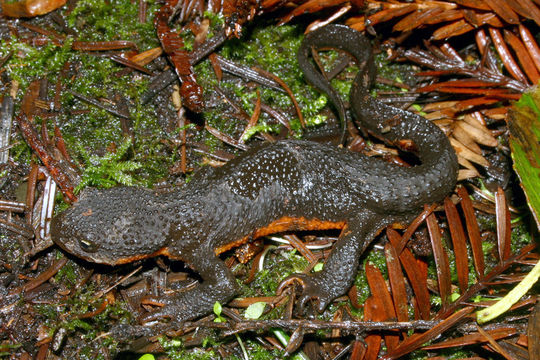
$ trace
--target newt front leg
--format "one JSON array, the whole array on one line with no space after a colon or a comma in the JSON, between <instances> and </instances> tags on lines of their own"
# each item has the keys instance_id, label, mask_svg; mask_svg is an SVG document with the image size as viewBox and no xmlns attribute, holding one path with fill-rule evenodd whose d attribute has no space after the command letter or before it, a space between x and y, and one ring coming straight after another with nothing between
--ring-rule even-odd
<instances>
[{"instance_id":1,"label":"newt front leg","mask_svg":"<svg viewBox=\"0 0 540 360\"><path fill-rule=\"evenodd\" d=\"M235 279L232 273L220 259L209 249L201 250L199 248L197 254L187 256L182 254L184 261L189 264L199 273L202 278L202 283L197 285L194 289L183 291L171 296L148 296L142 301L147 301L156 304L163 304L162 308L144 315L139 319L144 323L164 318L168 318L180 323L206 315L216 302L224 304L231 300L238 291Z\"/></svg>"}]
</instances>

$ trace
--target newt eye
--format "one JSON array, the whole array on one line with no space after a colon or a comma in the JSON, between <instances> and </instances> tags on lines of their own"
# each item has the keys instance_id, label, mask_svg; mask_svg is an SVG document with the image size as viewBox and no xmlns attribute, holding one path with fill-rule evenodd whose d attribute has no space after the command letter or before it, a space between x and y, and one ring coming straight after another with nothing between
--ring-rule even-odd
<instances>
[{"instance_id":1,"label":"newt eye","mask_svg":"<svg viewBox=\"0 0 540 360\"><path fill-rule=\"evenodd\" d=\"M89 253L96 252L99 247L98 244L97 244L86 239L79 239L79 245L83 251L84 250L86 252L91 252Z\"/></svg>"}]
</instances>

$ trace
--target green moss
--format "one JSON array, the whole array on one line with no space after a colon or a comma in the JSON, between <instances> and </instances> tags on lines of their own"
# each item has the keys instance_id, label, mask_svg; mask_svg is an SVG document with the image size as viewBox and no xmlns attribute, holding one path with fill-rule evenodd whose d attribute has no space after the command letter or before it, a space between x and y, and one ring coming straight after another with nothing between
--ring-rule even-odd
<instances>
[{"instance_id":1,"label":"green moss","mask_svg":"<svg viewBox=\"0 0 540 360\"><path fill-rule=\"evenodd\" d=\"M418 350L406 355L409 360L424 360L428 358L429 357L427 352L422 350Z\"/></svg>"},{"instance_id":2,"label":"green moss","mask_svg":"<svg viewBox=\"0 0 540 360\"><path fill-rule=\"evenodd\" d=\"M147 0L147 18L145 23L140 23L138 17L138 3L130 1L116 0L105 1L99 0L79 0L75 8L66 18L69 25L80 30L78 40L87 41L102 41L125 40L134 41L140 49L144 50L158 46L159 43L155 35L155 31L153 21L153 15L160 5L154 0Z\"/></svg>"},{"instance_id":3,"label":"green moss","mask_svg":"<svg viewBox=\"0 0 540 360\"><path fill-rule=\"evenodd\" d=\"M530 245L532 241L532 236L526 224L523 223L516 226L512 227L511 238L511 249L513 253L515 253L525 246Z\"/></svg>"},{"instance_id":4,"label":"green moss","mask_svg":"<svg viewBox=\"0 0 540 360\"><path fill-rule=\"evenodd\" d=\"M302 39L302 34L299 26L287 26L248 27L244 30L245 36L241 39L232 39L225 43L220 53L224 57L234 61L251 67L255 66L277 75L290 87L299 104L308 126L316 126L326 119L320 112L326 105L326 98L304 82L302 73L297 64L296 53ZM252 114L257 96L256 89L239 86L236 79L226 79L218 84L208 60L203 62L195 67L199 82L207 92L213 92L216 84L225 90L248 114ZM224 117L224 113L231 112L228 104L223 105L204 114L208 122L222 131L232 134L239 134L245 126L244 122L238 121L234 116ZM292 101L288 95L282 92L261 86L259 89L262 102L272 107L289 114L294 114ZM261 126L251 132L261 131L276 132L279 126L269 126L276 121L262 112L260 120ZM298 133L302 131L298 118L293 115L289 119L293 132Z\"/></svg>"},{"instance_id":5,"label":"green moss","mask_svg":"<svg viewBox=\"0 0 540 360\"><path fill-rule=\"evenodd\" d=\"M213 350L213 347L221 345L221 342L215 342L211 338L205 345L205 349L200 348L186 349L180 340L176 339L168 340L161 338L160 343L165 350L165 353L170 360L203 360L219 358L217 352ZM274 349L270 351L248 336L241 336L250 359L256 360L287 359L291 359L292 357L283 358L282 352ZM225 359L230 360L244 360L240 355L231 354Z\"/></svg>"},{"instance_id":6,"label":"green moss","mask_svg":"<svg viewBox=\"0 0 540 360\"><path fill-rule=\"evenodd\" d=\"M263 121L264 122L260 122L256 125L248 129L243 137L244 142L245 141L249 140L252 136L259 132L261 132L272 133L270 132L278 133L278 125L273 124L273 126Z\"/></svg>"},{"instance_id":7,"label":"green moss","mask_svg":"<svg viewBox=\"0 0 540 360\"><path fill-rule=\"evenodd\" d=\"M179 34L183 41L184 49L188 51L193 51L195 40L195 36L191 30L190 29L186 29L186 31L184 31Z\"/></svg>"},{"instance_id":8,"label":"green moss","mask_svg":"<svg viewBox=\"0 0 540 360\"><path fill-rule=\"evenodd\" d=\"M71 50L71 44L75 39L68 36L61 47L51 42L41 47L35 47L15 38L0 41L0 56L4 56L10 52L14 53L5 66L10 77L18 81L21 85L23 92L30 81L46 76L52 81L56 81L56 76L67 61L74 62L82 61L87 67L80 69L86 74L74 85L80 84L79 88L93 87L101 81L115 82L116 78L109 76L112 61L90 55L85 55L81 52ZM157 5L154 0L148 1L148 18L146 23L138 23L138 4L127 1L80 0L74 9L67 17L68 24L78 30L78 36L76 40L89 41L99 41L126 40L135 42L141 51L160 46L155 34L152 17ZM91 73L105 75L97 79ZM115 71L120 70L117 66ZM93 63L96 67L92 68Z\"/></svg>"},{"instance_id":9,"label":"green moss","mask_svg":"<svg viewBox=\"0 0 540 360\"><path fill-rule=\"evenodd\" d=\"M386 259L383 251L370 251L366 253L366 257L359 268L359 270L355 279L354 284L356 285L357 291L358 303L363 304L371 294L370 290L365 273L365 267L366 263L369 263L380 271L385 279L387 279L387 274ZM354 315L361 317L363 313L361 310L358 310L351 307Z\"/></svg>"},{"instance_id":10,"label":"green moss","mask_svg":"<svg viewBox=\"0 0 540 360\"><path fill-rule=\"evenodd\" d=\"M320 113L327 105L327 97L317 91L305 82L302 72L298 67L296 54L303 37L301 27L296 25L274 26L263 26L259 23L257 27L247 26L241 39L232 39L226 42L220 52L223 57L247 66L260 68L277 75L289 86L298 102L308 127L319 125L326 121L326 116ZM224 80L218 84L209 61L204 61L195 67L198 79L206 92L213 92L216 85L220 87L249 114L253 113L254 104L257 97L256 89L238 85L238 80ZM299 120L295 114L290 97L285 93L264 87L259 87L262 102L289 115L289 119L293 133L297 136L303 132ZM230 109L229 104L222 104L206 113L205 119L215 127L229 134L240 134L246 123L236 119L234 115L226 116ZM409 83L414 82L410 66L396 65L389 66L383 55L379 55L377 61L384 70L383 74L390 79ZM350 66L332 80L332 84L345 100L348 98L353 79L358 69L356 66ZM335 51L321 52L320 60L326 69L330 69L342 59L341 54ZM262 112L260 122L266 124L255 130L275 132L277 128L267 126L275 121ZM377 85L378 89L397 89L384 85Z\"/></svg>"},{"instance_id":11,"label":"green moss","mask_svg":"<svg viewBox=\"0 0 540 360\"><path fill-rule=\"evenodd\" d=\"M116 76L124 67L107 58L71 50L72 37L68 37L62 47L51 43L36 48L15 39L3 40L0 47L2 57L11 51L13 55L6 65L7 74L21 83L20 98L30 82L46 75L51 82L56 82L59 72L66 62L72 63L77 70L75 78L67 77L63 79L64 88L62 102L63 111L56 118L72 156L84 166L90 156L102 155L112 143L119 145L124 139L118 117L76 98L66 90L70 90L95 99L123 96L129 104L135 137L133 144L133 161L142 164L136 172L130 171L134 183L150 185L166 176L175 159L159 140L170 135L164 133L157 121L155 108L152 104L140 105L141 95L147 90L148 78L143 76ZM320 111L327 105L327 98L305 83L295 55L302 39L302 28L298 26L267 26L259 23L257 27L251 25L244 28L245 35L242 39L226 41L221 51L221 55L248 66L255 66L276 74L288 84L299 103L308 126L317 126L327 119ZM66 17L67 23L78 32L77 40L90 41L125 40L135 42L142 51L159 45L153 23L153 14L159 5L154 1L148 1L147 22L139 23L137 2L115 0L106 2L95 0L81 0ZM231 112L229 104L221 103L204 114L205 122L234 137L239 137L246 123L226 114ZM295 136L299 136L303 131L293 109L289 95L261 86L260 93L263 102L290 115L290 123ZM219 84L249 115L253 112L256 90L238 85L238 81L228 79ZM218 83L210 63L207 59L194 68L208 99ZM251 129L245 140L261 131L277 133L281 126L263 112L258 126ZM350 85L354 69L350 68L332 82L345 97ZM213 150L222 143L205 132L194 135L194 140L204 142ZM31 153L26 145L10 150L17 160L29 161ZM211 34L225 23L221 15L205 14L211 24ZM336 52L330 52L321 59L330 64L340 59Z\"/></svg>"},{"instance_id":12,"label":"green moss","mask_svg":"<svg viewBox=\"0 0 540 360\"><path fill-rule=\"evenodd\" d=\"M70 285L72 285L68 287L74 286L79 280L80 282L80 274L76 269L73 262L72 261L68 261L57 273L54 278L56 282L66 282Z\"/></svg>"},{"instance_id":13,"label":"green moss","mask_svg":"<svg viewBox=\"0 0 540 360\"><path fill-rule=\"evenodd\" d=\"M79 315L85 314L95 310L103 304L104 298L95 299L96 290L91 282L78 291L64 302L55 304L40 304L36 305L35 309L44 319L45 324L49 327L51 335L57 328L63 328L73 333L77 333L84 338L91 340L95 338L109 327L113 318L116 323L119 318L128 320L131 316L120 301L113 304L108 304L104 311L93 317L85 319L80 319ZM74 285L69 281L65 288L70 288ZM65 317L59 317L58 313L65 314L70 314ZM64 278L61 282L65 282Z\"/></svg>"},{"instance_id":14,"label":"green moss","mask_svg":"<svg viewBox=\"0 0 540 360\"><path fill-rule=\"evenodd\" d=\"M62 47L50 44L36 48L15 39L0 42L0 57L12 51L13 55L5 66L7 74L21 83L20 98L30 82L45 76L52 82L57 82L59 72L68 60L77 69L75 78L68 77L63 80L62 112L56 118L73 158L80 163L83 170L83 181L79 188L88 184L105 187L121 184L140 184L148 186L165 175L175 159L160 141L172 135L163 131L156 117L156 108L150 104L142 105L139 100L147 88L148 79L142 75L117 77L117 73L125 67L110 60L71 49L72 38L68 38ZM259 22L258 27L247 26L244 39L226 41L221 51L222 56L248 66L255 66L275 74L288 84L299 103L308 125L316 126L327 119L320 111L327 106L328 99L305 83L296 59L296 53L302 39L302 28L298 26L267 26ZM148 1L148 18L145 24L138 23L137 2L114 0L80 0L73 11L67 17L68 24L76 29L79 35L77 40L93 41L122 40L134 41L141 52L158 45L152 18L158 6L155 1ZM38 310L52 330L61 327L81 335L89 345L80 350L80 358L95 358L96 335L106 330L112 319L126 321L130 316L119 303L107 306L107 310L90 319L77 319L76 315L95 310L103 299L94 300L96 290L91 283L84 286L64 304L38 305ZM242 286L244 296L273 295L280 281L289 274L302 271L308 264L306 260L294 252L276 254L273 260L267 260L266 269L258 273L254 282L248 286ZM208 99L218 84L249 114L253 113L257 89L238 85L238 81L230 78L218 83L209 61L205 60L196 66L195 71ZM118 94L126 98L130 108L134 137L133 143L125 140L118 117L79 100L66 90L70 90L92 98L113 98ZM230 114L230 106L221 102L203 115L206 123L232 136L239 135L246 124ZM287 94L260 86L260 95L263 102L288 114L294 114L292 102ZM165 348L170 359L195 359L214 358L218 355L213 349L184 351L176 342ZM351 67L331 82L346 100L355 68ZM70 288L79 278L71 261L55 276L55 280ZM279 352L269 352L248 339L246 343L250 354L257 359L280 358ZM260 131L278 132L272 119L263 113L258 126L252 129L249 137ZM370 295L364 271L360 271L355 281L361 303ZM372 250L366 258L386 275L384 254ZM16 160L30 159L30 149L23 143L10 151ZM204 141L212 150L222 144L218 139L201 132L193 137L197 141ZM335 51L322 54L323 63L331 66L340 59ZM213 29L223 25L223 17L207 14ZM296 135L303 132L295 115L290 115L290 124ZM283 309L275 309L264 318L276 318ZM59 323L58 312L70 315ZM404 78L384 73L382 75L394 80ZM117 146L116 152L106 152L112 143ZM75 110L87 110L76 115ZM337 306L333 304L329 310L334 311ZM193 35L185 34L185 40Z\"/></svg>"},{"instance_id":15,"label":"green moss","mask_svg":"<svg viewBox=\"0 0 540 360\"><path fill-rule=\"evenodd\" d=\"M225 19L222 13L216 13L218 14L209 11L205 11L203 15L205 19L206 18L210 20L210 24L212 28L218 27L222 27L225 23Z\"/></svg>"},{"instance_id":16,"label":"green moss","mask_svg":"<svg viewBox=\"0 0 540 360\"><path fill-rule=\"evenodd\" d=\"M167 340L162 338L160 341L161 345L165 351L165 353L169 359L174 360L210 360L218 358L218 355L211 349L205 349L197 348L189 350L185 349L181 341L175 339L171 340Z\"/></svg>"},{"instance_id":17,"label":"green moss","mask_svg":"<svg viewBox=\"0 0 540 360\"><path fill-rule=\"evenodd\" d=\"M456 347L452 348L444 349L437 350L437 355L442 357L443 358L450 360L458 359L473 358L479 354L472 351L468 349L474 349L474 346L465 346L467 347L456 348Z\"/></svg>"},{"instance_id":18,"label":"green moss","mask_svg":"<svg viewBox=\"0 0 540 360\"><path fill-rule=\"evenodd\" d=\"M252 340L246 340L246 346L250 359L257 360L264 360L283 359L283 353L280 351L274 349L270 350L258 343ZM291 358L290 356L286 358Z\"/></svg>"},{"instance_id":19,"label":"green moss","mask_svg":"<svg viewBox=\"0 0 540 360\"><path fill-rule=\"evenodd\" d=\"M10 52L14 53L4 66L5 71L12 79L17 81L23 92L19 92L19 98L31 81L47 76L51 80L55 79L55 74L61 70L65 62L74 60L75 55L71 50L71 45L72 39L68 37L63 46L59 46L49 43L41 47L34 47L16 38L10 39L2 39L0 42L0 57L4 57Z\"/></svg>"},{"instance_id":20,"label":"green moss","mask_svg":"<svg viewBox=\"0 0 540 360\"><path fill-rule=\"evenodd\" d=\"M279 283L286 277L294 273L302 272L308 265L307 259L297 254L295 250L292 251L279 253L282 256L274 261L269 261L267 262L264 270L258 272L254 281L249 285L252 289L267 296L274 295Z\"/></svg>"},{"instance_id":21,"label":"green moss","mask_svg":"<svg viewBox=\"0 0 540 360\"><path fill-rule=\"evenodd\" d=\"M51 337L58 329L62 329L68 333L69 338L78 340L68 341L65 346L69 347L74 345L80 347L76 352L81 355L81 359L94 359L96 353L103 353L105 347L109 353L117 353L117 343L111 337L104 337L97 341L98 336L108 331L111 324L121 322L128 322L132 315L125 308L125 304L120 301L107 305L103 311L96 315L88 318L81 318L80 315L89 313L102 307L106 297L95 298L97 290L93 281L88 281L69 297L60 299L58 303L42 304L36 304L34 308L41 318ZM75 284L80 283L81 275L74 266L74 262L69 261L55 276L53 280L65 289L73 289Z\"/></svg>"},{"instance_id":22,"label":"green moss","mask_svg":"<svg viewBox=\"0 0 540 360\"><path fill-rule=\"evenodd\" d=\"M419 80L415 73L419 70L415 70L415 66L408 63L398 63L389 61L386 52L381 52L375 56L375 60L377 75L379 77L384 78L399 84L400 83L406 84L413 87ZM392 91L404 91L401 88L376 82L374 86L377 90Z\"/></svg>"},{"instance_id":23,"label":"green moss","mask_svg":"<svg viewBox=\"0 0 540 360\"><path fill-rule=\"evenodd\" d=\"M115 152L109 152L102 157L89 155L83 148L80 148L80 152L86 160L86 166L82 175L81 181L76 188L76 193L88 185L107 188L119 185L129 186L134 185L135 181L133 177L130 173L142 167L140 163L133 161L123 159L130 148L132 143L130 138L126 138L122 144L117 148Z\"/></svg>"},{"instance_id":24,"label":"green moss","mask_svg":"<svg viewBox=\"0 0 540 360\"><path fill-rule=\"evenodd\" d=\"M107 58L72 50L71 45L74 39L69 36L61 47L50 43L36 48L16 38L0 41L0 57L10 52L14 53L4 67L11 78L19 82L18 98L21 99L31 81L45 77L52 83L57 82L60 71L67 61L77 69L75 78L69 77L64 78L61 104L63 109L54 120L60 128L69 150L73 157L87 165L113 143L121 146L124 138L118 117L74 97L69 90L94 99L113 98L117 95L124 97L129 105L134 137L131 162L126 162L120 170L119 176L104 176L114 179L114 182L87 181L79 187L89 184L101 186L110 186L117 183L135 183L149 185L167 175L167 169L174 160L165 149L160 141L164 134L157 122L155 106L140 104L141 95L147 90L148 78L135 74L120 77L116 74L125 67L114 62ZM68 23L78 31L77 40L90 41L124 40L136 42L140 52L160 45L154 32L153 15L158 6L155 1L148 1L147 23L138 23L138 3L127 1L95 1L81 0L67 17ZM24 141L9 151L11 155L16 161L27 162L31 159L31 151ZM50 132L53 128L52 120L48 125ZM82 112L75 110L87 110Z\"/></svg>"}]
</instances>

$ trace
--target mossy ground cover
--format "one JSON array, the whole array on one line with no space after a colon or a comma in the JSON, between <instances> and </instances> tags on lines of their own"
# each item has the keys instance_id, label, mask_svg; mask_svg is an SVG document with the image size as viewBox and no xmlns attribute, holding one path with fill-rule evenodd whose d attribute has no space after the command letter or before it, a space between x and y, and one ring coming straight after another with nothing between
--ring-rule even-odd
<instances>
[{"instance_id":1,"label":"mossy ground cover","mask_svg":"<svg viewBox=\"0 0 540 360\"><path fill-rule=\"evenodd\" d=\"M32 35L3 37L0 43L0 58L12 54L4 65L5 75L11 82L2 86L6 89L17 81L16 111L30 83L35 80L46 78L50 84L62 81L61 110L53 117L36 120L36 127L46 126L52 135L55 125L59 126L68 148L82 175L79 190L86 186L109 187L119 185L138 185L150 187L157 185L180 186L187 178L170 170L179 159L177 148L170 145L177 137L176 111L170 99L172 86L148 104L142 104L141 98L148 88L151 77L135 72L121 74L125 67L100 54L76 51L71 48L73 41L107 41L122 40L134 42L140 52L159 46L153 23L153 15L160 4L149 0L146 22L138 21L138 5L136 1L79 0L75 8L68 13L60 12L76 35L68 35L60 45L48 41L38 46L28 40ZM300 24L276 27L272 19L263 19L245 27L243 38L228 40L219 51L221 56L247 66L255 66L277 75L290 87L300 105L309 128L302 129L290 99L285 93L258 85L248 84L228 75L218 83L209 61L204 60L194 67L199 83L203 86L208 109L201 117L202 121L235 138L239 137L246 124L236 116L231 108L214 90L217 85L248 114L253 113L258 90L264 103L286 114L290 122L293 136L300 136L323 123L328 117L326 98L307 85L297 64L295 55L302 38L304 26ZM43 323L43 331L52 336L61 330L68 334L62 357L76 356L83 359L106 358L117 351L117 344L104 334L116 323L136 323L126 303L121 301L108 305L107 310L92 318L79 317L100 307L102 300L93 298L98 290L113 283L125 270L108 277L111 269L98 268L100 282L94 276L66 299L51 298L51 303L35 307L36 317ZM305 259L296 253L279 250L269 256L265 270L258 273L253 283L248 286L241 284L242 296L272 296L282 278L307 266ZM168 358L195 359L215 358L219 346L234 339L218 339L209 335L204 347L186 350L177 342L163 342ZM96 99L125 99L129 109L132 138L122 132L121 119L74 96L72 92ZM65 290L77 286L92 266L71 259L53 281ZM225 149L232 153L236 152L208 133L198 123L188 128L188 142L201 142L213 149ZM246 348L252 359L267 359L280 357L279 351L269 351L257 343L253 334L242 334ZM410 66L392 66L380 61L381 75L394 81L410 80ZM261 130L275 135L286 130L263 112L257 126L250 133L252 144L259 140L252 139ZM32 158L30 148L19 138L9 154L20 164L29 164ZM354 66L333 79L333 84L346 99L355 70ZM370 295L364 273L360 271L355 283L361 303ZM364 259L384 271L385 261L382 251L371 251ZM339 60L337 52L329 52L320 58L329 68ZM189 151L189 162L195 170L203 160L202 156ZM30 21L37 26L54 27L45 16ZM283 309L277 308L262 318L275 318L282 315ZM241 275L247 272L249 265L238 265L234 271ZM322 317L328 320L341 304L336 304ZM223 19L207 14L214 26L219 26ZM517 235L521 241L528 242L529 234L524 230ZM61 255L54 250L43 264ZM55 97L54 86L49 86L48 99ZM361 311L352 309L353 315L362 316ZM191 34L185 33L185 38L188 42ZM229 358L240 358L240 352ZM486 245L486 254L493 248ZM493 230L495 223L485 227ZM16 349L23 344L13 344ZM420 351L418 358L426 355Z\"/></svg>"},{"instance_id":2,"label":"mossy ground cover","mask_svg":"<svg viewBox=\"0 0 540 360\"><path fill-rule=\"evenodd\" d=\"M153 26L153 15L159 4L148 0L148 14L145 24L138 21L136 1L81 1L69 13L59 12L76 35L68 35L58 44L47 38L42 45L34 45L28 40L36 34L26 32L25 37L9 36L2 39L0 45L0 57L12 55L3 67L11 83L4 86L18 86L15 100L17 113L31 82L45 78L49 85L46 97L51 101L56 94L54 84L61 82L60 111L47 118L36 117L34 125L39 132L42 125L52 134L55 126L59 126L67 148L82 175L77 192L86 186L107 187L122 185L152 186L157 183L179 184L185 180L182 176L171 175L169 170L179 158L175 148L165 145L179 133L175 120L175 109L170 99L171 87L149 104L141 104L141 97L147 91L150 77L134 72L123 74L124 67L98 52L84 52L71 49L74 41L133 41L140 52L159 46ZM117 351L116 341L100 336L115 322L136 322L123 301L107 306L107 310L92 318L80 318L82 314L94 311L101 306L102 300L93 297L101 286L93 278L81 285L78 281L87 274L84 266L72 258L57 275L54 281L62 289L81 287L66 299L55 299L50 303L35 307L37 315L50 337L60 332L66 333L62 355L77 353L78 358L106 358ZM219 50L222 56L248 66L255 66L278 75L293 91L309 127L316 126L325 120L322 110L326 105L326 98L305 84L294 55L302 38L302 27L298 25L276 27L265 21L259 25L245 27L243 38L230 40ZM241 134L245 125L215 93L214 86L219 86L250 115L253 111L258 88L263 102L283 112L290 120L293 136L300 136L303 132L289 96L282 92L260 86L252 87L228 75L219 84L208 60L204 60L194 68L199 81L205 90L205 98L210 105L202 117L204 122L236 138ZM297 252L268 257L267 270L260 272L250 287L245 286L245 296L273 295L283 274L292 274L308 265ZM132 138L122 132L121 119L107 111L87 103L73 93L107 103L104 99L125 99L129 109ZM204 349L188 350L168 345L167 354L172 358L214 358L213 347L223 343L209 341ZM26 142L18 140L10 154L17 162L30 165L32 153ZM214 148L227 148L208 133L189 126L190 141L201 141ZM250 339L252 335L246 335L245 342L248 352L259 360L277 356ZM251 137L261 130L277 134L284 129L264 113L257 127L250 132ZM45 28L56 28L47 17L29 20L33 25ZM195 155L188 159L195 169L202 158ZM282 314L278 309L264 316L272 319ZM336 79L334 84L348 83L347 78ZM221 19L213 17L212 22L218 26ZM331 62L338 58L335 54L327 59ZM102 275L106 277L107 269L101 269Z\"/></svg>"}]
</instances>

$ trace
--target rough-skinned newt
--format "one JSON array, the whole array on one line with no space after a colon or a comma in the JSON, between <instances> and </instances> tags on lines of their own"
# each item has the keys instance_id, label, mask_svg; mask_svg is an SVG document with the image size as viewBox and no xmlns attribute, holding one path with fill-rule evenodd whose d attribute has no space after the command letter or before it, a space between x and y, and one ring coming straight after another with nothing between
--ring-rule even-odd
<instances>
[{"instance_id":1,"label":"rough-skinned newt","mask_svg":"<svg viewBox=\"0 0 540 360\"><path fill-rule=\"evenodd\" d=\"M458 167L455 152L441 130L423 117L381 103L372 98L368 92L375 74L370 43L363 35L345 26L329 25L306 35L297 57L308 81L327 94L337 110L342 121L346 119L345 109L338 95L308 58L312 48L336 48L350 53L360 65L360 70L354 81L350 96L351 111L359 126L378 137L399 145L399 140L413 141L420 165L403 167L348 151L338 147L300 140L283 140L250 150L217 169L206 169L193 177L192 181L175 191L161 195L138 187L120 187L103 190L85 189L76 205L52 219L52 239L64 250L88 261L115 265L160 255L185 262L201 275L202 281L194 289L168 297L149 299L165 305L141 319L147 321L168 317L181 322L209 313L216 301L226 303L238 292L235 279L218 255L231 248L264 235L293 230L341 229L341 234L326 262L322 271L308 275L294 275L282 284L298 280L303 286L299 301L302 306L310 299L315 300L320 312L335 298L345 293L353 282L361 254L376 234L384 227L397 222L406 223L418 213L424 204L442 200L456 185Z\"/></svg>"}]
</instances>

